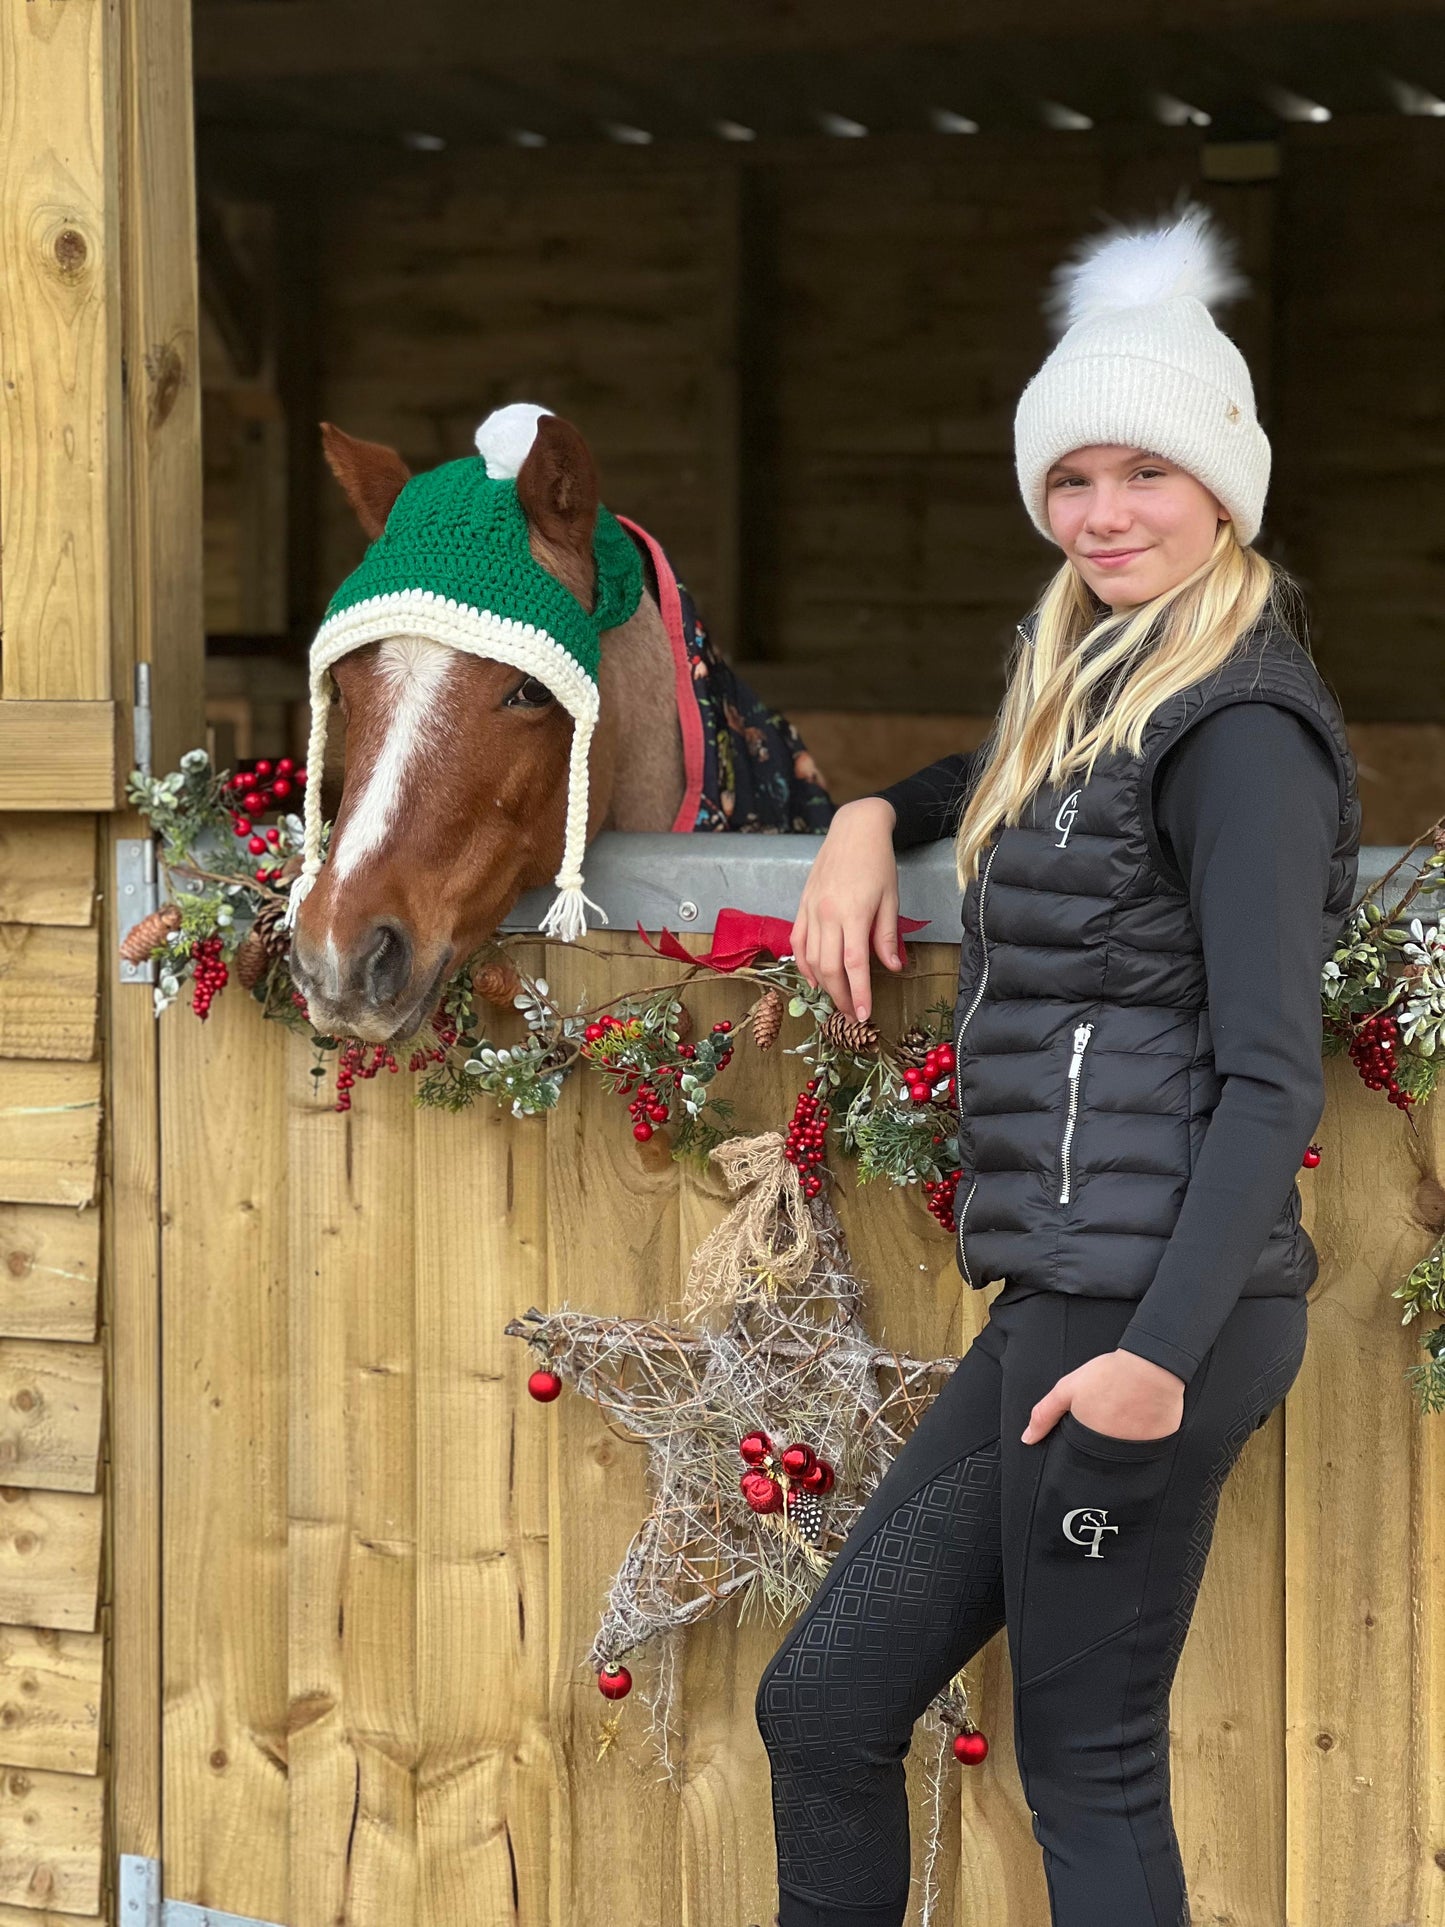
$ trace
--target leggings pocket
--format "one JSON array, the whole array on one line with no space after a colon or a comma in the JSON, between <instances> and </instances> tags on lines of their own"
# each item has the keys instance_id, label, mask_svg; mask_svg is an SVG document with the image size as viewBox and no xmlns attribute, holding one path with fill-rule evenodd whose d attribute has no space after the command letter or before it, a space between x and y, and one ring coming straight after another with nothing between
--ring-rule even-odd
<instances>
[{"instance_id":1,"label":"leggings pocket","mask_svg":"<svg viewBox=\"0 0 1445 1927\"><path fill-rule=\"evenodd\" d=\"M1180 1430L1152 1439L1122 1439L1094 1430L1065 1412L1046 1440L1026 1553L1025 1598L1016 1684L1022 1690L1132 1629L1138 1623L1149 1573L1155 1529L1171 1475Z\"/></svg>"}]
</instances>

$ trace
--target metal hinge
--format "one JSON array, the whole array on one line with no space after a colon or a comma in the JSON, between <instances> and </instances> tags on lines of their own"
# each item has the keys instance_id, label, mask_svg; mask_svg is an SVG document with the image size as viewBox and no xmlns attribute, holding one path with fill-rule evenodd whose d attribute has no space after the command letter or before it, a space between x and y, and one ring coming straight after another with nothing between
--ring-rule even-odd
<instances>
[{"instance_id":1,"label":"metal hinge","mask_svg":"<svg viewBox=\"0 0 1445 1927\"><path fill-rule=\"evenodd\" d=\"M117 839L115 852L118 941L122 941L136 925L158 908L158 889L155 847L151 838ZM119 963L120 982L153 984L156 980L156 964L150 958L134 965L121 956Z\"/></svg>"},{"instance_id":2,"label":"metal hinge","mask_svg":"<svg viewBox=\"0 0 1445 1927\"><path fill-rule=\"evenodd\" d=\"M180 1901L161 1899L161 1863L153 1858L122 1854L119 1858L119 1927L282 1927L281 1923L273 1923Z\"/></svg>"}]
</instances>

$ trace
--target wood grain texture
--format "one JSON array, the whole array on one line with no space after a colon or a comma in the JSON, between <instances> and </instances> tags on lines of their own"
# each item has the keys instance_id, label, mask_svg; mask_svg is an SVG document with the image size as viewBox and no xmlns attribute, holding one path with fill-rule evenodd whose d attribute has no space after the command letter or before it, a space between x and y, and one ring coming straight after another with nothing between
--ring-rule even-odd
<instances>
[{"instance_id":1,"label":"wood grain texture","mask_svg":"<svg viewBox=\"0 0 1445 1927\"><path fill-rule=\"evenodd\" d=\"M786 1629L723 1611L687 1641L674 1785L659 1775L636 1690L599 1760L607 1709L583 1660L621 1556L647 1509L646 1453L575 1395L539 1407L524 1392L531 1357L501 1326L529 1305L675 1317L691 1251L727 1206L715 1169L696 1172L631 1139L621 1100L580 1074L545 1121L413 1112L401 1077L360 1084L345 1117L312 1088L307 1050L222 998L207 1024L165 1026L167 1888L180 1897L301 1927L402 1918L418 1927L687 1920L709 1927L768 1921L776 1904L766 1763L753 1712L758 1677ZM1442 1775L1441 1449L1400 1376L1415 1347L1386 1291L1424 1250L1404 1129L1338 1060L1331 1062L1321 1170L1302 1180L1323 1263L1306 1365L1283 1410L1248 1443L1224 1490L1209 1563L1170 1708L1176 1819L1196 1915L1270 1927L1287 1918L1335 1927L1358 1917L1352 1867L1380 1888L1381 1918L1429 1920ZM1007 1639L998 1636L969 1665L976 1716L992 1742L983 1770L947 1773L938 1927L1003 1927L1047 1913L1046 1882L1014 1761ZM968 1291L920 1198L853 1184L840 1160L838 1204L878 1338L929 1355L962 1352L983 1324L989 1293ZM625 934L583 951L528 945L564 1007L661 981L658 960ZM743 1045L726 1083L739 1131L780 1126L803 1074L797 1059ZM877 985L878 1016L891 1033L953 993L956 950L914 943L907 976ZM685 993L699 1026L743 1014L752 994L742 982L703 981ZM920 1743L909 1761L917 1923L926 1828ZM226 1157L227 1117L250 1119L246 1159ZM657 1656L645 1648L632 1664L642 1686Z\"/></svg>"},{"instance_id":2,"label":"wood grain texture","mask_svg":"<svg viewBox=\"0 0 1445 1927\"><path fill-rule=\"evenodd\" d=\"M98 1181L100 1105L100 1064L32 1062L0 1058L0 1202L87 1205L95 1199Z\"/></svg>"},{"instance_id":3,"label":"wood grain texture","mask_svg":"<svg viewBox=\"0 0 1445 1927\"><path fill-rule=\"evenodd\" d=\"M1420 1174L1445 1167L1445 1111L1436 1103L1421 1109L1419 1146L1345 1060L1330 1061L1320 1166L1303 1182L1307 1224L1321 1254L1321 1275L1311 1294L1310 1345L1286 1409L1283 1665L1286 1697L1287 1831L1285 1841L1288 1919L1335 1927L1358 1920L1361 1892L1381 1921L1441 1918L1442 1789L1445 1785L1445 1612L1440 1521L1445 1475L1445 1437L1438 1417L1421 1417L1404 1373L1419 1357L1420 1321L1402 1327L1393 1288L1429 1248L1432 1236L1413 1209Z\"/></svg>"},{"instance_id":4,"label":"wood grain texture","mask_svg":"<svg viewBox=\"0 0 1445 1927\"><path fill-rule=\"evenodd\" d=\"M0 1486L0 1624L91 1632L96 1629L100 1573L102 1501L99 1496Z\"/></svg>"},{"instance_id":5,"label":"wood grain texture","mask_svg":"<svg viewBox=\"0 0 1445 1927\"><path fill-rule=\"evenodd\" d=\"M100 1212L95 1207L78 1210L57 1206L0 1204L0 1335L89 1342L97 1336Z\"/></svg>"},{"instance_id":6,"label":"wood grain texture","mask_svg":"<svg viewBox=\"0 0 1445 1927\"><path fill-rule=\"evenodd\" d=\"M160 1033L163 1419L164 1849L168 1896L272 1921L287 1922L287 1190L285 1147L287 1033L257 1020L254 1005L222 995L203 1026L184 1013ZM251 1118L245 1155L238 1155L234 1119Z\"/></svg>"},{"instance_id":7,"label":"wood grain texture","mask_svg":"<svg viewBox=\"0 0 1445 1927\"><path fill-rule=\"evenodd\" d=\"M51 1908L94 1916L100 1912L103 1869L104 1782L98 1778L13 1767L0 1769L0 1900L18 1907Z\"/></svg>"},{"instance_id":8,"label":"wood grain texture","mask_svg":"<svg viewBox=\"0 0 1445 1927\"><path fill-rule=\"evenodd\" d=\"M0 1483L52 1490L91 1492L97 1490L103 1403L103 1359L101 1347L19 1339L0 1340Z\"/></svg>"},{"instance_id":9,"label":"wood grain texture","mask_svg":"<svg viewBox=\"0 0 1445 1927\"><path fill-rule=\"evenodd\" d=\"M12 923L85 928L94 921L96 878L96 839L94 826L83 818L28 812L0 814L0 924Z\"/></svg>"},{"instance_id":10,"label":"wood grain texture","mask_svg":"<svg viewBox=\"0 0 1445 1927\"><path fill-rule=\"evenodd\" d=\"M98 930L0 922L0 1056L88 1060L95 1054L98 995Z\"/></svg>"},{"instance_id":11,"label":"wood grain texture","mask_svg":"<svg viewBox=\"0 0 1445 1927\"><path fill-rule=\"evenodd\" d=\"M124 502L117 206L117 121L112 90L118 76L119 10L95 0L58 8L8 7L0 18L0 417L0 586L4 599L5 650L0 671L0 693L6 700L106 700L112 695L111 638L114 561ZM42 791L29 807L51 802Z\"/></svg>"},{"instance_id":12,"label":"wood grain texture","mask_svg":"<svg viewBox=\"0 0 1445 1927\"><path fill-rule=\"evenodd\" d=\"M0 701L0 812L69 811L95 812L112 810L118 801L122 756L129 758L128 741L123 753L118 739L123 725L118 705L109 701Z\"/></svg>"},{"instance_id":13,"label":"wood grain texture","mask_svg":"<svg viewBox=\"0 0 1445 1927\"><path fill-rule=\"evenodd\" d=\"M101 1634L6 1626L0 1629L0 1763L6 1766L39 1768L49 1771L95 1774L99 1770L102 1678L105 1645Z\"/></svg>"},{"instance_id":14,"label":"wood grain texture","mask_svg":"<svg viewBox=\"0 0 1445 1927\"><path fill-rule=\"evenodd\" d=\"M312 1084L309 1052L297 1043L289 1051L287 1145L289 1168L307 1177L290 1199L287 1283L290 1356L288 1515L288 1821L291 1846L288 1927L330 1927L337 1919L418 1921L423 1889L417 1833L417 1766L421 1744L417 1712L417 1437L412 1105L401 1075L364 1085L349 1116L334 1111L334 1090Z\"/></svg>"}]
</instances>

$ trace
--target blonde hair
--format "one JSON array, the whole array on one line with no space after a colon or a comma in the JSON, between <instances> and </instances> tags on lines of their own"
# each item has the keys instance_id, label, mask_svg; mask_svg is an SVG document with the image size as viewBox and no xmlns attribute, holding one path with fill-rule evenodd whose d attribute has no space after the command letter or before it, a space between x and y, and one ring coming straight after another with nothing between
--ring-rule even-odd
<instances>
[{"instance_id":1,"label":"blonde hair","mask_svg":"<svg viewBox=\"0 0 1445 1927\"><path fill-rule=\"evenodd\" d=\"M1277 566L1237 540L1232 521L1223 521L1210 554L1198 568L1167 592L1119 616L1102 605L1068 559L1046 585L1032 613L1037 618L1031 640L1021 626L1009 661L1005 694L992 730L982 774L975 783L955 839L955 861L960 888L978 873L978 854L998 823L1018 824L1023 807L1038 788L1081 770L1086 781L1099 754L1121 746L1138 756L1147 719L1161 703L1224 663L1267 606L1284 625L1299 634L1301 606L1294 582Z\"/></svg>"}]
</instances>

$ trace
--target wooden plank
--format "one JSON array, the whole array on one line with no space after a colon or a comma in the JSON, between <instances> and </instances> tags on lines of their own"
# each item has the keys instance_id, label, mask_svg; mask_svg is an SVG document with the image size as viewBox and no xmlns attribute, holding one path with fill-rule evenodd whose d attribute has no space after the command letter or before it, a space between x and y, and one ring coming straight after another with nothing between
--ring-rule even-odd
<instances>
[{"instance_id":1,"label":"wooden plank","mask_svg":"<svg viewBox=\"0 0 1445 1927\"><path fill-rule=\"evenodd\" d=\"M932 48L999 35L1001 15L983 0L909 0L890 9L885 23L863 0L799 0L785 11L741 9L716 0L679 9L663 0L642 0L605 24L594 11L573 5L510 10L486 25L469 6L429 0L415 9L402 42L393 46L387 35L396 22L382 0L214 0L196 16L197 77L230 79L309 75L321 80L336 73L392 75L409 70L512 69L518 63L549 63L564 44L569 62L594 68L622 58L658 61L687 55L706 61L747 56L816 55L872 49L878 41ZM1358 0L1233 0L1229 20L1242 26L1347 17L1358 11ZM1108 16L1109 33L1197 31L1201 18L1181 0L1123 0ZM1028 39L1078 32L1078 14L1061 0L1034 0L1027 14Z\"/></svg>"},{"instance_id":2,"label":"wooden plank","mask_svg":"<svg viewBox=\"0 0 1445 1927\"><path fill-rule=\"evenodd\" d=\"M99 1588L102 1500L99 1495L38 1491L0 1485L0 1624L94 1632Z\"/></svg>"},{"instance_id":3,"label":"wooden plank","mask_svg":"<svg viewBox=\"0 0 1445 1927\"><path fill-rule=\"evenodd\" d=\"M93 1917L101 1911L105 1782L99 1778L14 1767L0 1770L0 1901L29 1910L52 1908Z\"/></svg>"},{"instance_id":4,"label":"wooden plank","mask_svg":"<svg viewBox=\"0 0 1445 1927\"><path fill-rule=\"evenodd\" d=\"M0 922L0 1054L12 1057L89 1060L95 1053L98 994L98 930Z\"/></svg>"},{"instance_id":5,"label":"wooden plank","mask_svg":"<svg viewBox=\"0 0 1445 1927\"><path fill-rule=\"evenodd\" d=\"M250 1000L222 996L203 1025L183 1013L160 1026L163 1436L163 1840L168 1897L270 1921L288 1922L286 1750L287 1529L285 1485L287 1408L286 1067L288 1032L262 1021ZM255 1120L238 1148L236 1118Z\"/></svg>"},{"instance_id":6,"label":"wooden plank","mask_svg":"<svg viewBox=\"0 0 1445 1927\"><path fill-rule=\"evenodd\" d=\"M96 1063L39 1063L0 1058L0 1202L87 1205L96 1197L100 1107L100 1066Z\"/></svg>"},{"instance_id":7,"label":"wooden plank","mask_svg":"<svg viewBox=\"0 0 1445 1927\"><path fill-rule=\"evenodd\" d=\"M435 1110L417 1113L414 1142L417 1545L417 1833L421 1882L416 1927L482 1927L505 1918L536 1922L581 1916L547 1912L555 1768L546 1728L547 1619L540 1559L524 1556L514 1497L519 1470L532 1480L530 1515L537 1523L548 1428L546 1415L525 1392L526 1353L502 1328L545 1288L547 1122L513 1119L486 1100L463 1123L468 1153L456 1157L456 1121ZM615 1918L633 1917L624 1903Z\"/></svg>"},{"instance_id":8,"label":"wooden plank","mask_svg":"<svg viewBox=\"0 0 1445 1927\"><path fill-rule=\"evenodd\" d=\"M349 1115L334 1111L334 1086L314 1088L308 1050L297 1040L289 1054L288 1155L290 1169L308 1174L289 1212L290 1410L288 1436L289 1725L288 1816L291 1853L287 1921L293 1927L326 1927L340 1919L418 1922L421 1892L416 1815L420 1738L416 1692L416 1399L411 1095L402 1073L359 1085ZM450 1180L458 1160L445 1154L438 1165ZM466 1460L458 1455L446 1476L463 1477Z\"/></svg>"},{"instance_id":9,"label":"wooden plank","mask_svg":"<svg viewBox=\"0 0 1445 1927\"><path fill-rule=\"evenodd\" d=\"M599 1735L610 1709L584 1661L620 1559L649 1508L645 1449L625 1442L604 1422L595 1404L570 1392L516 1423L548 1427L552 1451L550 1720L560 1814L550 1915L575 1927L607 1927L621 1919L664 1922L685 1920L682 1814L676 1792L661 1780L634 1696L625 1705L616 1738L599 1761ZM548 1308L563 1305L626 1317L656 1316L679 1274L678 1177L673 1161L635 1143L602 1079L584 1071L570 1078L546 1124ZM610 954L600 956L549 945L544 975L562 1008L575 1009L585 990L588 1005L659 980L656 957ZM616 1816L626 1812L627 1846L619 1850ZM635 1675L656 1662L648 1651L632 1669Z\"/></svg>"},{"instance_id":10,"label":"wooden plank","mask_svg":"<svg viewBox=\"0 0 1445 1927\"><path fill-rule=\"evenodd\" d=\"M0 695L9 700L104 700L110 697L115 538L123 523L125 476L122 435L118 236L115 201L118 129L114 109L119 9L87 3L58 9L6 8L0 16L0 432L0 585L4 599L5 651L0 667ZM43 791L29 798L31 808L51 804Z\"/></svg>"},{"instance_id":11,"label":"wooden plank","mask_svg":"<svg viewBox=\"0 0 1445 1927\"><path fill-rule=\"evenodd\" d=\"M100 1720L104 1650L104 1635L8 1626L0 1629L0 1765L95 1775L100 1762Z\"/></svg>"},{"instance_id":12,"label":"wooden plank","mask_svg":"<svg viewBox=\"0 0 1445 1927\"><path fill-rule=\"evenodd\" d=\"M0 815L0 922L88 928L94 919L96 876L96 846L94 826L80 818L23 812Z\"/></svg>"},{"instance_id":13,"label":"wooden plank","mask_svg":"<svg viewBox=\"0 0 1445 1927\"><path fill-rule=\"evenodd\" d=\"M1439 1536L1427 1508L1440 1494L1440 1419L1422 1416L1402 1373L1420 1358L1421 1321L1402 1327L1389 1293L1429 1246L1413 1207L1422 1170L1438 1168L1445 1142L1445 1114L1432 1104L1413 1123L1428 1136L1418 1149L1344 1058L1329 1060L1319 1168L1301 1178L1306 1223L1320 1253L1321 1275L1311 1294L1309 1346L1287 1410L1285 1684L1287 1700L1287 1917L1319 1927L1343 1927L1358 1920L1361 1892L1380 1921L1431 1920L1440 1898L1441 1715Z\"/></svg>"},{"instance_id":14,"label":"wooden plank","mask_svg":"<svg viewBox=\"0 0 1445 1927\"><path fill-rule=\"evenodd\" d=\"M15 701L0 701L0 811L109 811L118 803L121 758L117 740L120 718L117 705L108 701Z\"/></svg>"},{"instance_id":15,"label":"wooden plank","mask_svg":"<svg viewBox=\"0 0 1445 1927\"><path fill-rule=\"evenodd\" d=\"M103 1399L103 1354L99 1344L79 1345L20 1339L0 1340L0 1481L13 1486L73 1492L95 1492L98 1481Z\"/></svg>"},{"instance_id":16,"label":"wooden plank","mask_svg":"<svg viewBox=\"0 0 1445 1927\"><path fill-rule=\"evenodd\" d=\"M113 967L104 971L106 1144L102 1197L107 1296L110 1386L107 1432L106 1564L110 1618L109 1641L111 1836L114 1851L161 1858L161 1728L162 1706L160 1533L162 1523L160 1274L159 1045L161 1031L147 990L120 983ZM101 841L107 872L114 875L114 843L143 832L141 820L127 812L108 818ZM104 955L116 956L119 904L114 891L106 892L101 926Z\"/></svg>"},{"instance_id":17,"label":"wooden plank","mask_svg":"<svg viewBox=\"0 0 1445 1927\"><path fill-rule=\"evenodd\" d=\"M94 1340L97 1332L100 1212L93 1207L79 1211L58 1206L0 1204L0 1335L86 1342Z\"/></svg>"},{"instance_id":18,"label":"wooden plank","mask_svg":"<svg viewBox=\"0 0 1445 1927\"><path fill-rule=\"evenodd\" d=\"M127 654L151 664L153 764L158 771L174 768L183 752L203 743L204 626L202 580L200 393L190 0L150 0L149 5L121 9L123 48L121 111L124 125L125 334L130 378L125 396L130 465L128 586L132 596Z\"/></svg>"},{"instance_id":19,"label":"wooden plank","mask_svg":"<svg viewBox=\"0 0 1445 1927\"><path fill-rule=\"evenodd\" d=\"M94 1927L95 1916L64 1913L50 1909L33 1910L0 1902L0 1927Z\"/></svg>"}]
</instances>

